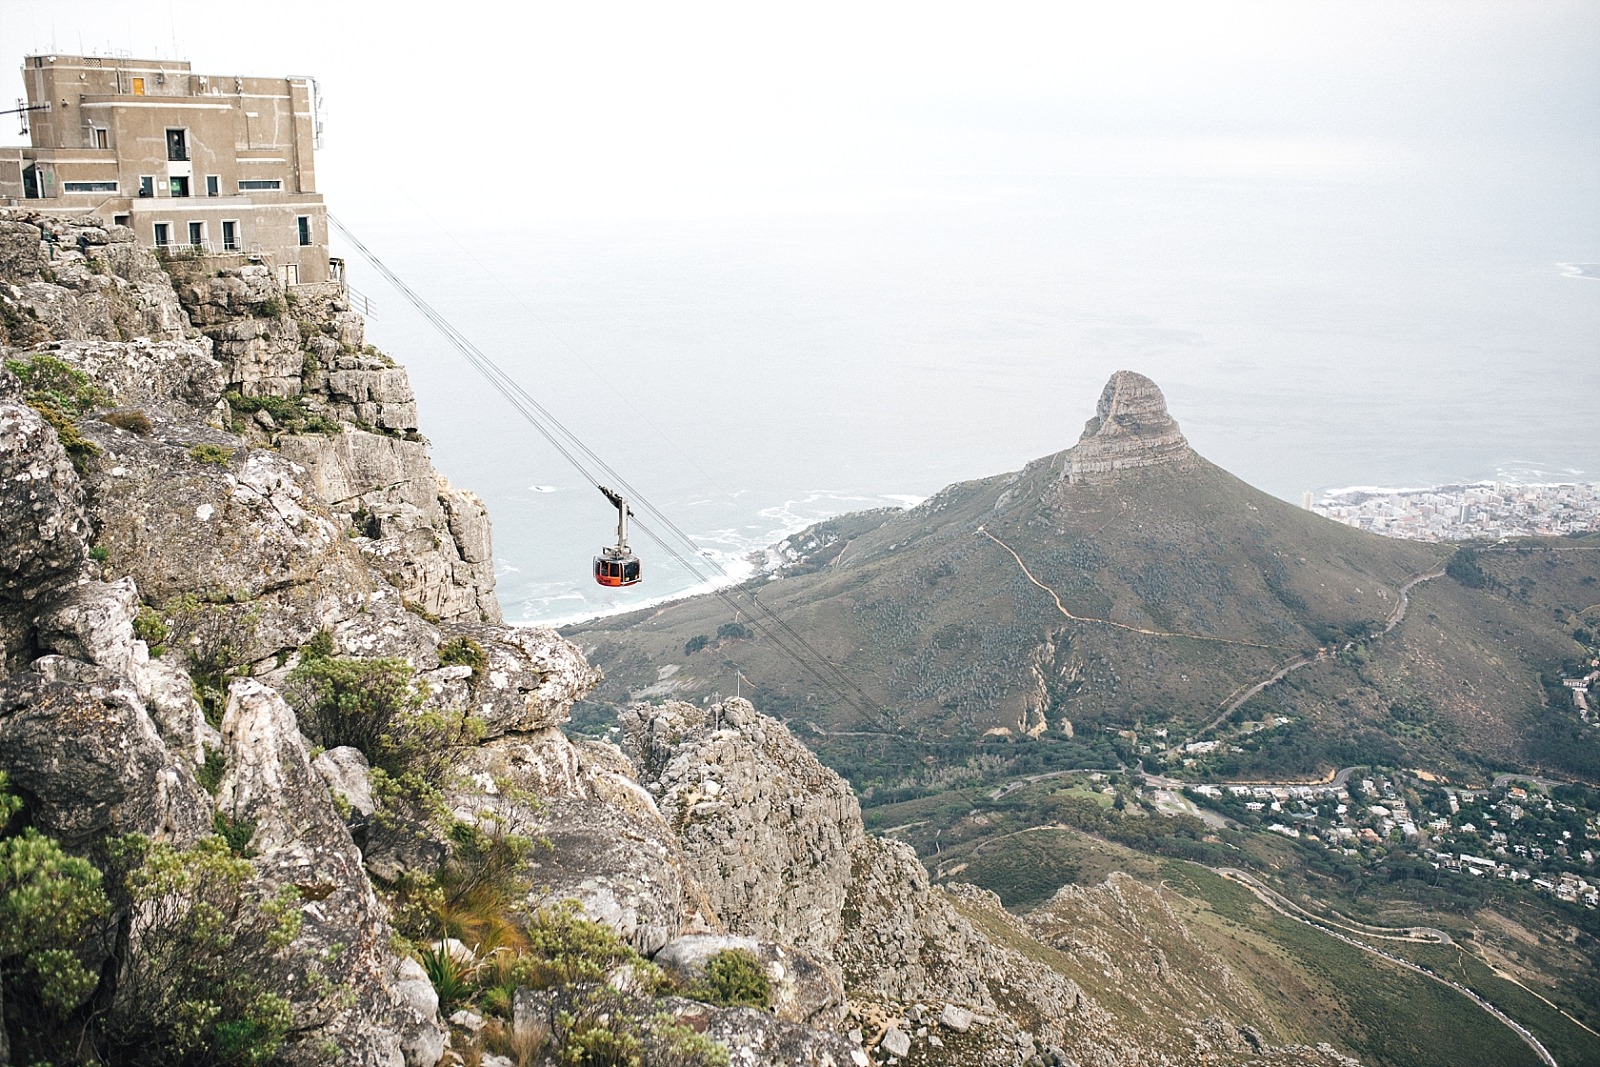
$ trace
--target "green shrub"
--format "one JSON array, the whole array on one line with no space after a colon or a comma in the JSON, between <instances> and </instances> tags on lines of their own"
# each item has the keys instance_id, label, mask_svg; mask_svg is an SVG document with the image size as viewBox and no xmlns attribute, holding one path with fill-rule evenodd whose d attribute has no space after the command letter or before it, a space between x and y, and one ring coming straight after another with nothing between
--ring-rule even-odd
<instances>
[{"instance_id":1,"label":"green shrub","mask_svg":"<svg viewBox=\"0 0 1600 1067\"><path fill-rule=\"evenodd\" d=\"M136 637L150 646L150 655L159 656L158 650L167 639L169 632L168 627L161 614L148 605L142 605L133 622L133 630Z\"/></svg>"},{"instance_id":2,"label":"green shrub","mask_svg":"<svg viewBox=\"0 0 1600 1067\"><path fill-rule=\"evenodd\" d=\"M449 666L463 665L472 668L471 680L475 682L480 676L487 663L487 655L482 645L473 638L463 635L449 640L440 645L437 651L441 665Z\"/></svg>"},{"instance_id":3,"label":"green shrub","mask_svg":"<svg viewBox=\"0 0 1600 1067\"><path fill-rule=\"evenodd\" d=\"M75 417L109 401L109 395L93 383L85 372L54 356L36 355L29 357L5 360L5 367L19 378L25 391L24 398L31 406L48 405L71 417Z\"/></svg>"},{"instance_id":4,"label":"green shrub","mask_svg":"<svg viewBox=\"0 0 1600 1067\"><path fill-rule=\"evenodd\" d=\"M256 855L248 846L255 832L257 825L254 821L245 819L234 819L220 810L213 813L213 831L225 843L232 854L247 859Z\"/></svg>"},{"instance_id":5,"label":"green shrub","mask_svg":"<svg viewBox=\"0 0 1600 1067\"><path fill-rule=\"evenodd\" d=\"M199 462L227 466L233 457L234 451L232 447L207 443L202 443L191 447L188 451L188 455L193 459Z\"/></svg>"},{"instance_id":6,"label":"green shrub","mask_svg":"<svg viewBox=\"0 0 1600 1067\"><path fill-rule=\"evenodd\" d=\"M585 919L573 901L540 907L529 920L527 931L528 949L515 963L516 984L538 989L584 982L603 982L612 971L625 963L641 968L652 967L619 937L611 927Z\"/></svg>"},{"instance_id":7,"label":"green shrub","mask_svg":"<svg viewBox=\"0 0 1600 1067\"><path fill-rule=\"evenodd\" d=\"M684 650L684 655L689 656L705 648L710 644L711 638L707 635L702 635L693 636L685 643Z\"/></svg>"},{"instance_id":8,"label":"green shrub","mask_svg":"<svg viewBox=\"0 0 1600 1067\"><path fill-rule=\"evenodd\" d=\"M326 630L318 630L300 649L303 659L326 659L332 656L335 650L334 640L331 633Z\"/></svg>"},{"instance_id":9,"label":"green shrub","mask_svg":"<svg viewBox=\"0 0 1600 1067\"><path fill-rule=\"evenodd\" d=\"M420 709L425 692L416 681L410 663L398 658L360 659L316 655L305 657L289 676L285 695L298 714L301 731L324 748L350 746L359 749L372 765L394 775L409 772L419 760L428 758L426 747L438 739L418 721L424 717Z\"/></svg>"},{"instance_id":10,"label":"green shrub","mask_svg":"<svg viewBox=\"0 0 1600 1067\"><path fill-rule=\"evenodd\" d=\"M90 559L97 562L105 562L109 557L109 547L98 545L91 548L88 553Z\"/></svg>"},{"instance_id":11,"label":"green shrub","mask_svg":"<svg viewBox=\"0 0 1600 1067\"><path fill-rule=\"evenodd\" d=\"M729 949L718 953L708 962L705 979L691 992L696 998L724 1007L749 1007L766 1011L771 1005L772 993L769 979L760 961L750 952L740 949Z\"/></svg>"},{"instance_id":12,"label":"green shrub","mask_svg":"<svg viewBox=\"0 0 1600 1067\"><path fill-rule=\"evenodd\" d=\"M3 832L22 805L8 790L5 775L0 772L0 974L13 1037L25 1048L35 1036L42 1038L65 1023L66 1017L88 997L98 982L92 969L98 962L86 942L110 911L110 903L102 889L102 873L84 859L67 856L56 841L29 826L14 834Z\"/></svg>"},{"instance_id":13,"label":"green shrub","mask_svg":"<svg viewBox=\"0 0 1600 1067\"><path fill-rule=\"evenodd\" d=\"M298 893L290 887L272 899L260 900L250 887L253 868L219 837L209 837L185 851L134 834L111 842L108 854L119 900L128 908L129 940L137 949L124 963L114 999L99 1036L102 1062L139 1065L172 1064L261 1065L274 1058L298 1021L281 990L295 986L306 989L318 975L318 963L303 958L291 947L301 928Z\"/></svg>"},{"instance_id":14,"label":"green shrub","mask_svg":"<svg viewBox=\"0 0 1600 1067\"><path fill-rule=\"evenodd\" d=\"M295 434L317 434L332 435L342 432L338 423L310 409L304 397L290 397L272 396L246 397L234 389L223 394L233 415L231 428L237 433L243 432L245 423L241 416L265 410L278 429Z\"/></svg>"},{"instance_id":15,"label":"green shrub","mask_svg":"<svg viewBox=\"0 0 1600 1067\"><path fill-rule=\"evenodd\" d=\"M274 295L255 305L252 309L252 313L257 317L277 317L283 315L287 312L287 304L281 297Z\"/></svg>"},{"instance_id":16,"label":"green shrub","mask_svg":"<svg viewBox=\"0 0 1600 1067\"><path fill-rule=\"evenodd\" d=\"M207 748L204 754L204 762L196 771L197 783L210 794L215 795L226 768L225 757L220 750Z\"/></svg>"},{"instance_id":17,"label":"green shrub","mask_svg":"<svg viewBox=\"0 0 1600 1067\"><path fill-rule=\"evenodd\" d=\"M732 622L719 625L716 635L718 639L727 639L743 640L751 638L751 631L741 623Z\"/></svg>"}]
</instances>

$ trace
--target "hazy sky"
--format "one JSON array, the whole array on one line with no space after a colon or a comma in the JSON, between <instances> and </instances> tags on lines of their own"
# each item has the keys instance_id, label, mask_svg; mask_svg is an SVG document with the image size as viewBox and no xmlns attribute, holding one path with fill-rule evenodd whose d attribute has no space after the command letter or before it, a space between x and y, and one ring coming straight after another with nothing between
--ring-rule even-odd
<instances>
[{"instance_id":1,"label":"hazy sky","mask_svg":"<svg viewBox=\"0 0 1600 1067\"><path fill-rule=\"evenodd\" d=\"M318 182L332 212L689 530L729 557L817 517L1010 469L1074 443L1110 371L1149 373L1197 450L1250 482L1290 500L1321 486L1527 476L1600 478L1600 445L1591 414L1600 391L1600 285L1558 265L1600 262L1600 1L1166 3L461 4L0 0L0 100L21 96L20 58L44 50L187 58L201 74L313 75L324 99ZM461 368L459 359L352 258L352 285L378 299L368 335L408 366L439 466L490 503L510 616L547 619L596 608L586 561L610 521L603 501Z\"/></svg>"},{"instance_id":2,"label":"hazy sky","mask_svg":"<svg viewBox=\"0 0 1600 1067\"><path fill-rule=\"evenodd\" d=\"M946 180L1072 173L1304 177L1374 180L1448 159L1460 166L1510 165L1506 149L1515 146L1519 166L1592 167L1600 137L1600 5L1590 0L1493 3L1144 3L471 4L414 6L345 0L248 5L178 0L0 0L0 59L8 100L22 93L16 71L23 53L96 51L190 58L198 71L314 74L326 95L326 143L319 159L323 191L349 214L354 194L385 207L446 189L479 207L505 206L535 217L623 217L868 209L886 199L952 195Z\"/></svg>"}]
</instances>

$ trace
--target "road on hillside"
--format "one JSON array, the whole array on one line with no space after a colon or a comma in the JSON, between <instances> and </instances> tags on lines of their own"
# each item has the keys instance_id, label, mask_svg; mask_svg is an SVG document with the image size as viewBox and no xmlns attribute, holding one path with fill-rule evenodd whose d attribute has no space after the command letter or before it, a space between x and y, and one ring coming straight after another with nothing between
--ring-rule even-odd
<instances>
[{"instance_id":1,"label":"road on hillside","mask_svg":"<svg viewBox=\"0 0 1600 1067\"><path fill-rule=\"evenodd\" d=\"M1280 681L1290 673L1327 659L1333 653L1330 645L1302 655L1285 664L1269 677L1227 700L1214 720L1193 734L1188 740L1192 741L1205 735L1216 729L1231 715L1251 698ZM1409 607L1410 591L1417 585L1443 576L1446 570L1441 566L1433 570L1413 577L1399 588L1397 602L1381 634L1388 634L1402 622ZM1346 642L1342 650L1350 650L1356 642Z\"/></svg>"},{"instance_id":2,"label":"road on hillside","mask_svg":"<svg viewBox=\"0 0 1600 1067\"><path fill-rule=\"evenodd\" d=\"M1511 1029L1530 1047L1547 1067L1560 1067L1554 1057L1528 1029L1465 985L1442 976L1428 968L1368 944L1331 926L1328 919L1304 917L1309 914L1246 872L1235 868L1209 868L1219 875L1243 885L1265 904L1285 917L1311 927L1328 936L1445 985L1465 996ZM1397 937L1389 939L1451 944L1451 940L1443 931L1420 927L1405 929L1439 936L1442 942L1429 937Z\"/></svg>"}]
</instances>

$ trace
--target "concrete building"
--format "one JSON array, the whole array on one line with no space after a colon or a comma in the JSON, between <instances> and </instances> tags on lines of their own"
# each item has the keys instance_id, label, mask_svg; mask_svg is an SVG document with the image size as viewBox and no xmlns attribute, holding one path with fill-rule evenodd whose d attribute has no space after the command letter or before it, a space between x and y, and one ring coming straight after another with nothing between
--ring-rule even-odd
<instances>
[{"instance_id":1,"label":"concrete building","mask_svg":"<svg viewBox=\"0 0 1600 1067\"><path fill-rule=\"evenodd\" d=\"M39 54L24 59L29 146L0 149L0 201L37 202L42 209L91 212L108 222L132 227L140 240L169 254L199 254L269 263L286 286L330 280L326 209L316 189L313 151L319 127L316 85L310 78L196 75L185 61Z\"/></svg>"}]
</instances>

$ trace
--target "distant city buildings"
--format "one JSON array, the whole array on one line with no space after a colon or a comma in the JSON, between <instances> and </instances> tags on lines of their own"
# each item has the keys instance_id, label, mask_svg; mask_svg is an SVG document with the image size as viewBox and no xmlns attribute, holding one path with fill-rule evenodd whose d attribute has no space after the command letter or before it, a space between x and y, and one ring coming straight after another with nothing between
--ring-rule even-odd
<instances>
[{"instance_id":1,"label":"distant city buildings","mask_svg":"<svg viewBox=\"0 0 1600 1067\"><path fill-rule=\"evenodd\" d=\"M212 256L268 264L285 286L330 281L326 208L316 188L313 154L319 128L316 84L311 78L194 74L186 61L41 54L23 59L27 146L0 149L0 201L52 211L93 213L107 223L131 227L139 241L163 253Z\"/></svg>"},{"instance_id":2,"label":"distant city buildings","mask_svg":"<svg viewBox=\"0 0 1600 1067\"><path fill-rule=\"evenodd\" d=\"M1580 483L1523 485L1501 482L1480 483L1405 490L1351 489L1305 497L1305 506L1315 513L1350 526L1389 536L1430 542L1580 534L1600 530L1600 484Z\"/></svg>"},{"instance_id":3,"label":"distant city buildings","mask_svg":"<svg viewBox=\"0 0 1600 1067\"><path fill-rule=\"evenodd\" d=\"M1242 825L1306 841L1372 864L1396 852L1417 856L1440 870L1525 884L1537 892L1592 909L1600 907L1600 819L1595 792L1582 790L1569 799L1556 799L1543 784L1515 784L1509 776L1484 789L1449 787L1411 772L1391 772L1347 784L1205 784L1185 790L1193 801L1228 815Z\"/></svg>"}]
</instances>

